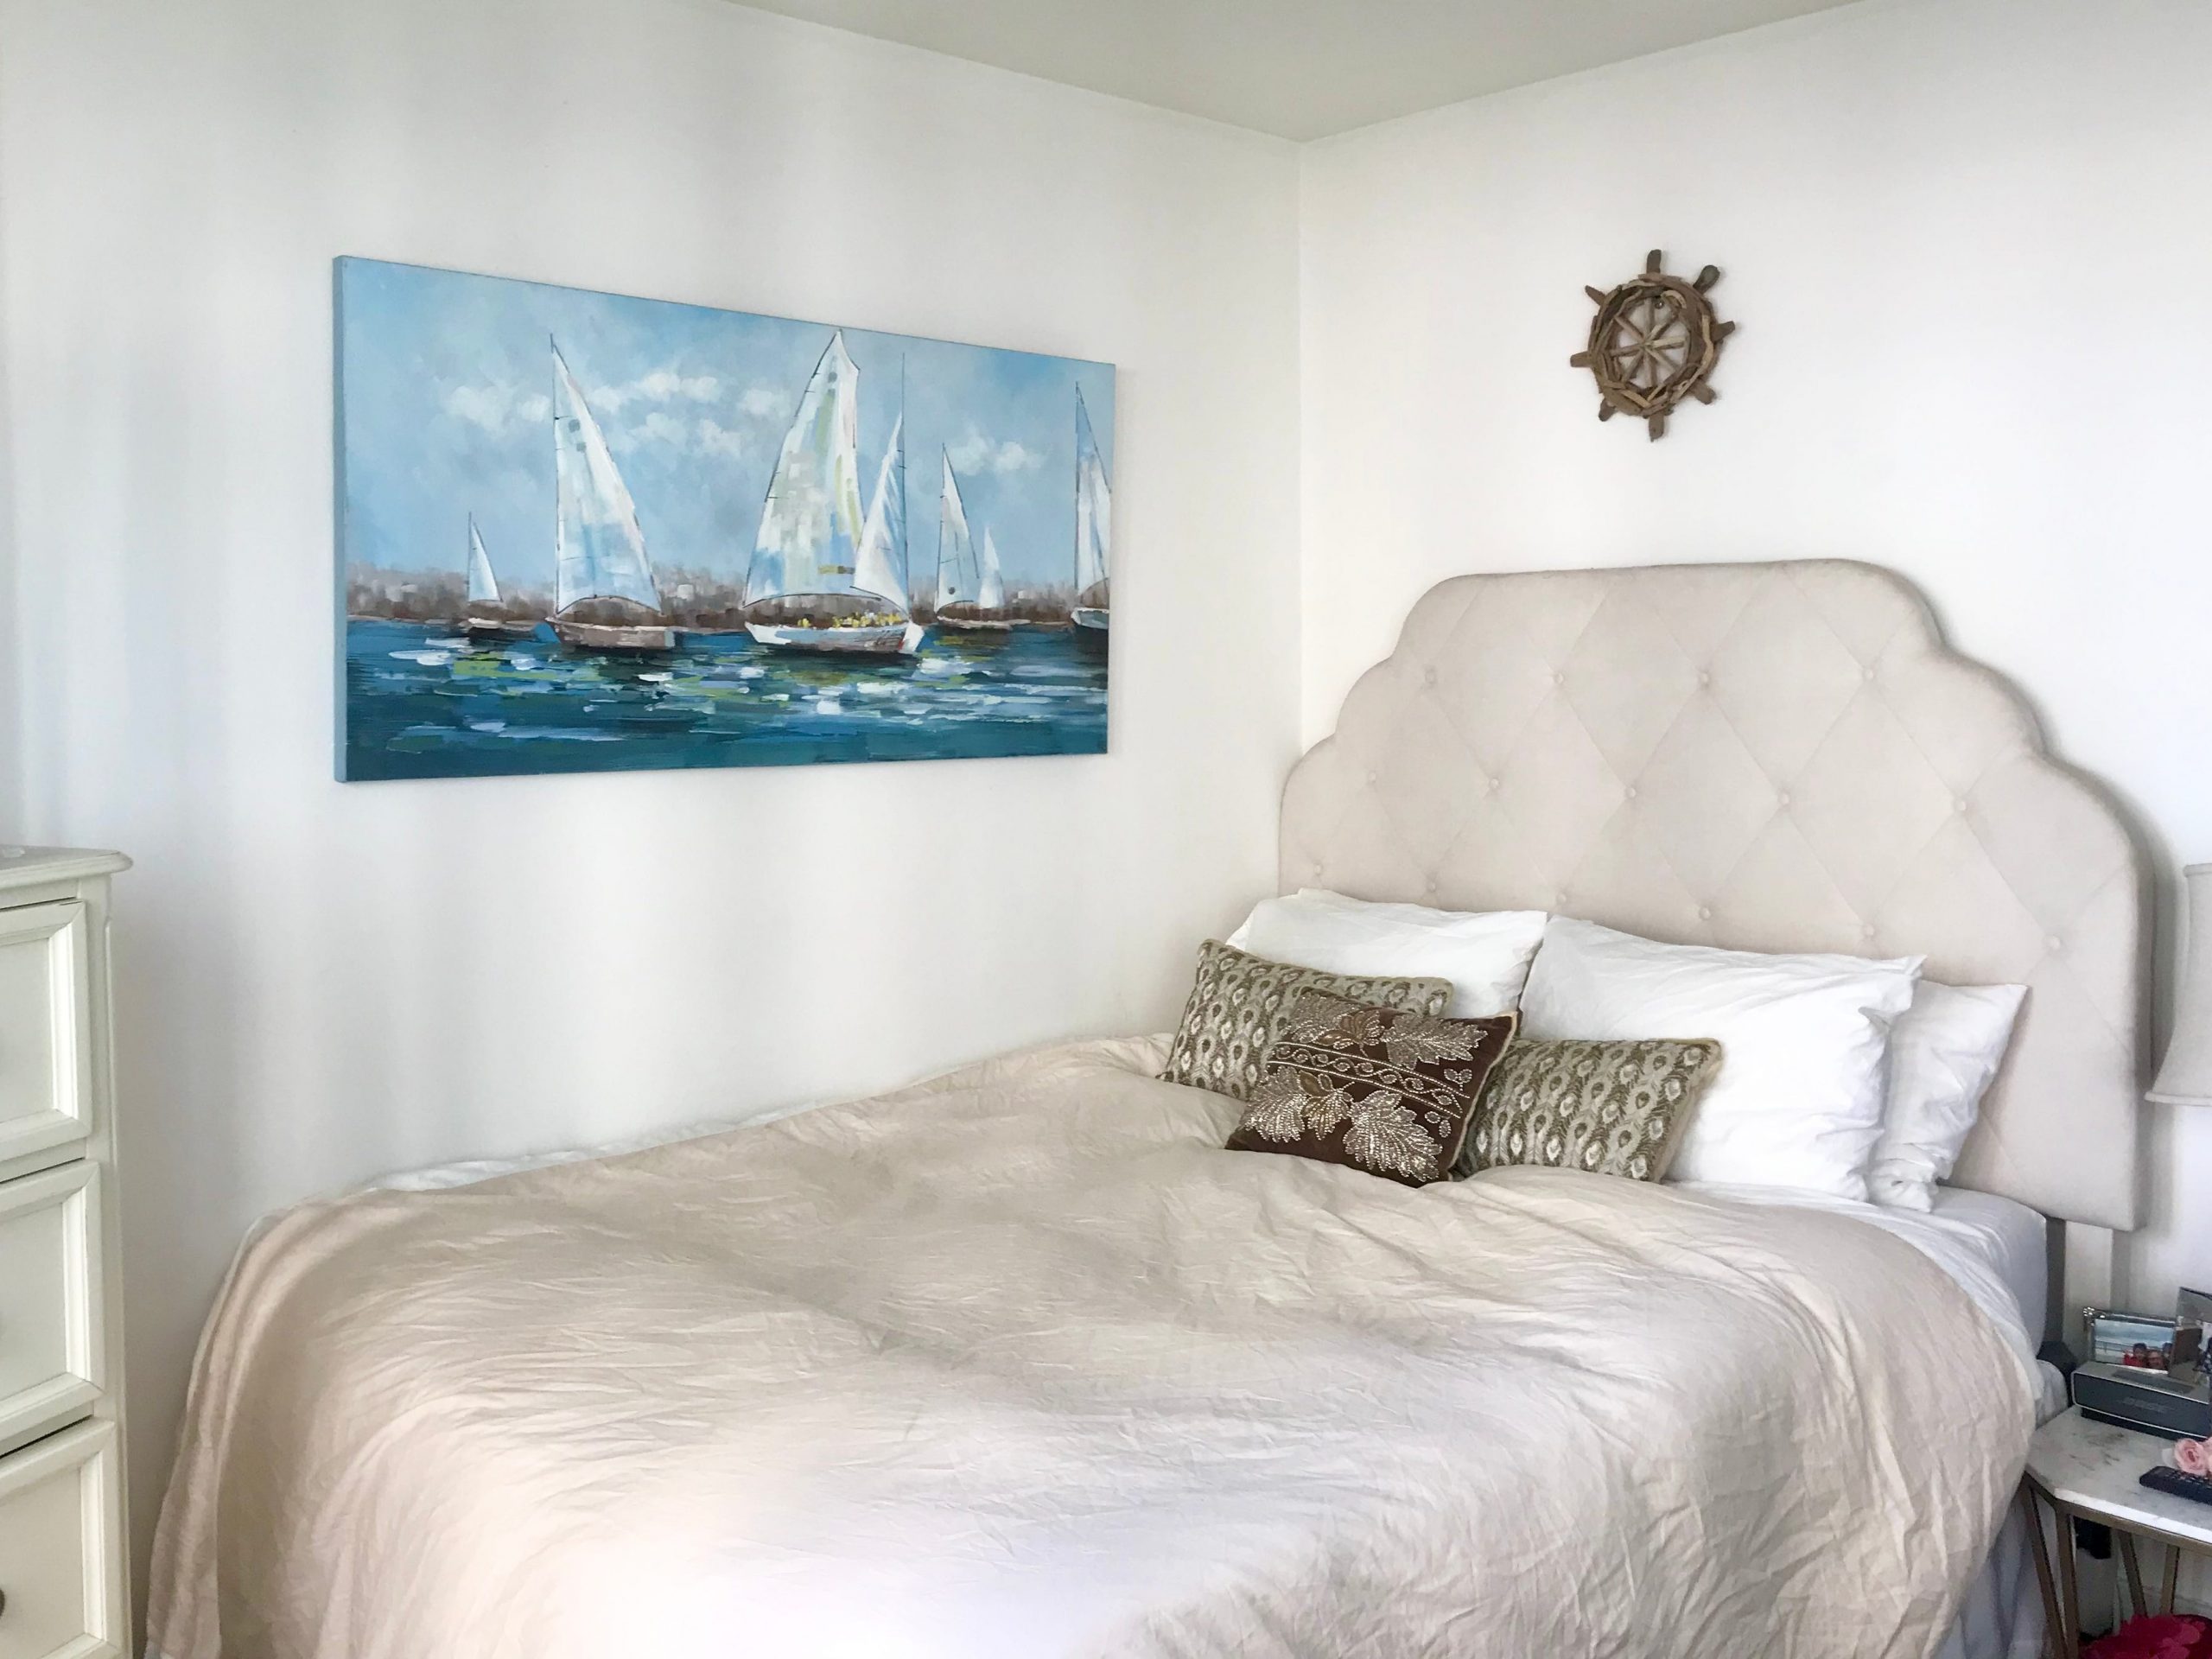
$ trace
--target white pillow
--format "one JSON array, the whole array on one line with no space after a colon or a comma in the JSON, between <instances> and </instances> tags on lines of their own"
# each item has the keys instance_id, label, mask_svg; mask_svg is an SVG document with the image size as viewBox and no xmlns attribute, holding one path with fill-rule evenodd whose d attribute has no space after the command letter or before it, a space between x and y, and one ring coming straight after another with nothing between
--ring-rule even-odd
<instances>
[{"instance_id":1,"label":"white pillow","mask_svg":"<svg viewBox=\"0 0 2212 1659\"><path fill-rule=\"evenodd\" d=\"M1909 1011L1892 1028L1887 1117L1869 1170L1869 1185L1876 1202L1925 1212L1933 1208L1936 1184L1948 1177L1977 1117L1980 1101L2001 1065L2027 988L2022 986L1955 987L1923 979Z\"/></svg>"},{"instance_id":2,"label":"white pillow","mask_svg":"<svg viewBox=\"0 0 2212 1659\"><path fill-rule=\"evenodd\" d=\"M1668 1179L1796 1188L1862 1202L1868 1198L1866 1170L1883 1128L1890 1027L1910 1007L1922 957L1881 961L1840 955L1775 955L1661 944L1583 921L1555 918L1549 923L1523 995L1522 1033L1534 1039L1711 1039L1723 1046L1719 1069L1696 1105Z\"/></svg>"},{"instance_id":3,"label":"white pillow","mask_svg":"<svg viewBox=\"0 0 2212 1659\"><path fill-rule=\"evenodd\" d=\"M1455 992L1446 1012L1452 1018L1487 1018L1515 1010L1548 919L1544 912L1453 912L1414 905L1366 902L1311 887L1290 897L1262 900L1228 940L1231 946L1268 959L1324 971L1366 976L1441 977L1452 981Z\"/></svg>"}]
</instances>

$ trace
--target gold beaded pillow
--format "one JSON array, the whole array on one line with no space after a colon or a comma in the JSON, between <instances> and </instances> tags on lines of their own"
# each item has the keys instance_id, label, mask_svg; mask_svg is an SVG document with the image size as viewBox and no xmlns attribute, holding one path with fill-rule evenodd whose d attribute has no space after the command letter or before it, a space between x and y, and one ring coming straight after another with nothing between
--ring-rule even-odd
<instances>
[{"instance_id":1,"label":"gold beaded pillow","mask_svg":"<svg viewBox=\"0 0 2212 1659\"><path fill-rule=\"evenodd\" d=\"M1489 1076L1455 1174L1511 1165L1564 1167L1652 1182L1663 1178L1701 1091L1718 1069L1722 1046L1701 1040L1522 1040L1513 1043Z\"/></svg>"},{"instance_id":2,"label":"gold beaded pillow","mask_svg":"<svg viewBox=\"0 0 2212 1659\"><path fill-rule=\"evenodd\" d=\"M1264 1058L1301 994L1325 991L1354 1003L1437 1014L1448 1004L1452 989L1450 981L1436 978L1376 978L1336 974L1269 961L1211 940L1202 945L1193 988L1185 1008L1161 1079L1207 1090L1244 1101L1259 1081Z\"/></svg>"},{"instance_id":3,"label":"gold beaded pillow","mask_svg":"<svg viewBox=\"0 0 2212 1659\"><path fill-rule=\"evenodd\" d=\"M1423 1013L1360 1006L1324 993L1301 995L1268 1057L1263 1077L1228 1145L1229 1149L1287 1154L1335 1163L1416 1186L1446 1179L1458 1157L1487 1075L1512 1037L1516 1015L1456 1020Z\"/></svg>"}]
</instances>

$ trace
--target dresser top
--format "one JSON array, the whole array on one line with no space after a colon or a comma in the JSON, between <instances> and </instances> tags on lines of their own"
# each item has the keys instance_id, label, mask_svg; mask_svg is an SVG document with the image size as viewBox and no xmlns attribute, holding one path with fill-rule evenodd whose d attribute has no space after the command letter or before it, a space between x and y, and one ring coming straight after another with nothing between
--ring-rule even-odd
<instances>
[{"instance_id":1,"label":"dresser top","mask_svg":"<svg viewBox=\"0 0 2212 1659\"><path fill-rule=\"evenodd\" d=\"M109 850L0 844L0 891L44 882L78 880L119 872L130 868L130 860L119 853Z\"/></svg>"}]
</instances>

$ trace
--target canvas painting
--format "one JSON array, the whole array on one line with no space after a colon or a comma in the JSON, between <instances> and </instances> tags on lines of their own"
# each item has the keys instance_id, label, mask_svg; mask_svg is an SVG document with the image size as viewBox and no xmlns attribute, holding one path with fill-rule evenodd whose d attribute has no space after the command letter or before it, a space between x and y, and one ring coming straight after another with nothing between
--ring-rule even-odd
<instances>
[{"instance_id":1,"label":"canvas painting","mask_svg":"<svg viewBox=\"0 0 2212 1659\"><path fill-rule=\"evenodd\" d=\"M581 771L1099 753L1106 748L1115 387L1111 365L363 259L340 258L335 267L340 622L339 776L349 781Z\"/></svg>"}]
</instances>

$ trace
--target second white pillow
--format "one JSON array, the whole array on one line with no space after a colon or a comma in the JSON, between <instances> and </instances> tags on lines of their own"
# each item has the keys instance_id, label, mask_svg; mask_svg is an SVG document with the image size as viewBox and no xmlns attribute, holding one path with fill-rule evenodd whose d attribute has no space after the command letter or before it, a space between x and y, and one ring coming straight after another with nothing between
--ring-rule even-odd
<instances>
[{"instance_id":1,"label":"second white pillow","mask_svg":"<svg viewBox=\"0 0 2212 1659\"><path fill-rule=\"evenodd\" d=\"M1554 917L1546 931L1522 999L1522 1034L1533 1039L1712 1039L1723 1046L1719 1070L1696 1108L1669 1177L1674 1180L1788 1186L1861 1202L1869 1197L1866 1168L1883 1128L1890 1027L1911 1005L1922 957L1875 960L1842 955L1758 953L1663 944L1583 921Z\"/></svg>"},{"instance_id":2,"label":"second white pillow","mask_svg":"<svg viewBox=\"0 0 2212 1659\"><path fill-rule=\"evenodd\" d=\"M1516 1009L1548 918L1544 912L1454 912L1414 905L1363 901L1325 890L1310 889L1261 902L1226 942L1236 948L1268 959L1328 972L1361 976L1440 977L1452 981L1455 992L1446 1014L1456 1019L1491 1017Z\"/></svg>"},{"instance_id":3,"label":"second white pillow","mask_svg":"<svg viewBox=\"0 0 2212 1659\"><path fill-rule=\"evenodd\" d=\"M2001 1065L2027 988L2017 985L1956 987L1923 978L1909 1012L1894 1026L1891 1046L1888 1109L1868 1173L1872 1195L1878 1203L1923 1211L1932 1210L1936 1185L1948 1177L1977 1119L1981 1100Z\"/></svg>"}]
</instances>

